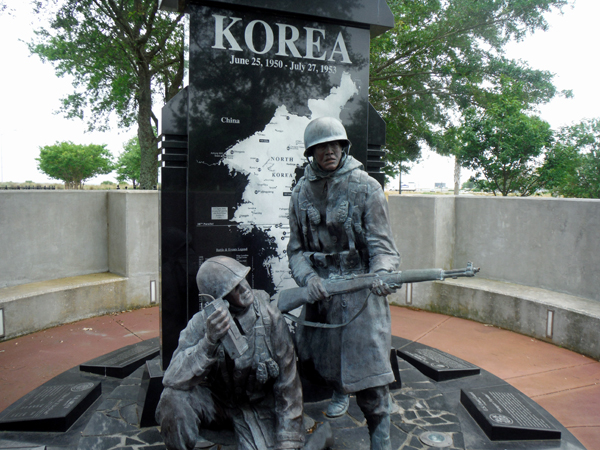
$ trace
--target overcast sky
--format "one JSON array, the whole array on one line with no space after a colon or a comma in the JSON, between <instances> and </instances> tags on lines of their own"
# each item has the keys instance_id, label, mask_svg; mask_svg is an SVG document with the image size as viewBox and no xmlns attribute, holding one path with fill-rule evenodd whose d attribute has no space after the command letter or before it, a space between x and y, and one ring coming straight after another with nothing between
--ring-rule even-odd
<instances>
[{"instance_id":1,"label":"overcast sky","mask_svg":"<svg viewBox=\"0 0 600 450\"><path fill-rule=\"evenodd\" d=\"M0 114L0 149L2 156L1 181L23 182L29 180L42 183L54 182L38 171L36 159L39 155L39 147L61 141L72 141L77 144L106 144L116 156L122 151L124 143L137 133L134 129L126 131L115 128L107 133L86 133L87 127L83 121L66 119L54 113L60 108L60 99L72 92L71 80L66 78L57 78L52 65L42 63L37 56L30 56L26 43L33 39L31 8L29 0L10 0L5 1L14 12L10 15L4 14L0 16L0 59L2 66L0 73L0 84L2 88ZM96 182L107 179L115 181L115 176L106 175L99 178Z\"/></svg>"},{"instance_id":2,"label":"overcast sky","mask_svg":"<svg viewBox=\"0 0 600 450\"><path fill-rule=\"evenodd\" d=\"M43 183L51 181L37 170L36 158L39 154L39 147L66 140L82 144L106 144L116 156L122 151L123 143L135 135L135 129L125 131L115 128L107 133L87 133L84 122L65 119L53 113L60 107L59 99L72 91L70 80L57 78L51 65L42 63L37 56L30 56L26 44L33 36L29 0L7 0L8 5L13 11L13 15L1 14L0 19L0 60L2 64L0 83L2 87L0 115L0 181L23 182L27 180ZM511 44L507 49L507 57L525 60L535 69L548 70L556 74L554 81L559 90L572 89L574 94L574 99L556 99L540 108L540 114L554 129L588 118L600 117L597 106L600 102L600 85L597 74L599 64L594 50L600 42L600 28L597 23L600 12L600 0L576 0L574 9L565 8L564 13L547 16L551 29L531 35L523 42ZM404 176L403 181L413 181L421 188L432 187L437 182L445 182L449 188L453 185L453 160L426 152L421 162L413 167L410 174ZM106 175L89 182L96 183L106 179L115 180L114 176ZM462 181L466 181L469 175L463 175Z\"/></svg>"}]
</instances>

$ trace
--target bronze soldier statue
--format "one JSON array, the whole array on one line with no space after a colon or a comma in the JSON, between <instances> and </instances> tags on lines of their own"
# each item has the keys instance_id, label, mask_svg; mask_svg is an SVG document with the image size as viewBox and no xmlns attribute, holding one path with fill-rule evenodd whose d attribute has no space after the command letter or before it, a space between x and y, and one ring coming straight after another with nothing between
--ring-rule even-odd
<instances>
[{"instance_id":1,"label":"bronze soldier statue","mask_svg":"<svg viewBox=\"0 0 600 450\"><path fill-rule=\"evenodd\" d=\"M290 221L291 235L287 250L292 275L299 286L308 286L309 297L301 316L304 322L319 322L326 325L319 327L306 326L301 320L297 329L297 346L299 359L305 374L315 373L335 390L327 411L329 417L341 416L347 411L350 393L355 393L357 401L366 418L371 439L371 450L390 449L389 383L395 381L390 362L391 334L391 321L389 307L386 296L394 290L385 283L376 284L372 288L330 297L322 282L330 277L369 273L396 271L401 261L392 236L385 196L380 185L364 171L361 163L348 154L350 144L344 126L335 118L325 117L311 121L305 131L305 154L310 163L293 191L290 203Z\"/></svg>"},{"instance_id":2,"label":"bronze soldier statue","mask_svg":"<svg viewBox=\"0 0 600 450\"><path fill-rule=\"evenodd\" d=\"M293 343L286 323L266 292L251 289L246 279L249 268L228 257L218 256L207 260L201 265L196 278L200 294L215 299L216 306L206 308L194 315L180 335L178 346L164 375L163 382L164 388L156 414L167 449L193 449L200 434L200 429L232 421L239 450L302 449L304 444L302 392L297 370Z\"/></svg>"}]
</instances>

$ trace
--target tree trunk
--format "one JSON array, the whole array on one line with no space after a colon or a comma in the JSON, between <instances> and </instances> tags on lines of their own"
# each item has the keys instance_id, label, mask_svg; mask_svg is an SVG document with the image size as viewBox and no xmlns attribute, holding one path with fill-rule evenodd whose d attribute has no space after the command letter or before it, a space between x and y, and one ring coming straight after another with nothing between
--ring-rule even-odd
<instances>
[{"instance_id":1,"label":"tree trunk","mask_svg":"<svg viewBox=\"0 0 600 450\"><path fill-rule=\"evenodd\" d=\"M455 155L454 179L454 195L459 195L460 187L460 183L461 167L460 165L458 156Z\"/></svg>"},{"instance_id":2,"label":"tree trunk","mask_svg":"<svg viewBox=\"0 0 600 450\"><path fill-rule=\"evenodd\" d=\"M399 185L398 193L401 194L402 192L402 167L400 163L399 168Z\"/></svg>"},{"instance_id":3,"label":"tree trunk","mask_svg":"<svg viewBox=\"0 0 600 450\"><path fill-rule=\"evenodd\" d=\"M152 125L152 103L151 78L148 65L140 64L139 67L140 74L139 78L140 84L138 95L138 136L141 153L141 165L139 185L141 189L155 189L158 183L158 158L157 140Z\"/></svg>"}]
</instances>

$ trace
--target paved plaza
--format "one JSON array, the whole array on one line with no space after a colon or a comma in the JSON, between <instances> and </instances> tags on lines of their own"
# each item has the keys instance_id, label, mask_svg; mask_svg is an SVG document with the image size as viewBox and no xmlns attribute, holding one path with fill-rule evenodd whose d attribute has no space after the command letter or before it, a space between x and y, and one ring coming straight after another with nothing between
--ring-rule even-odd
<instances>
[{"instance_id":1,"label":"paved plaza","mask_svg":"<svg viewBox=\"0 0 600 450\"><path fill-rule=\"evenodd\" d=\"M392 306L392 331L393 335L447 352L471 363L507 382L535 401L551 414L589 450L600 449L600 363L589 358L538 340L483 324L438 314ZM0 343L0 411L40 385L78 365L118 349L159 335L159 308L155 307L87 319ZM3 436L0 432L0 449Z\"/></svg>"}]
</instances>

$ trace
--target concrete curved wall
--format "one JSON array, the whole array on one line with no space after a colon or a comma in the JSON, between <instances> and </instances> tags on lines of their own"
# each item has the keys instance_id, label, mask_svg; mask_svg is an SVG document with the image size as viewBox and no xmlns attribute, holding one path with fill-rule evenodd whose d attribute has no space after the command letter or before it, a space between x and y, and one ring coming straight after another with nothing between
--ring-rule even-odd
<instances>
[{"instance_id":1,"label":"concrete curved wall","mask_svg":"<svg viewBox=\"0 0 600 450\"><path fill-rule=\"evenodd\" d=\"M107 204L108 196L106 191L29 191L0 191L0 288L47 280L108 271L108 235Z\"/></svg>"},{"instance_id":2,"label":"concrete curved wall","mask_svg":"<svg viewBox=\"0 0 600 450\"><path fill-rule=\"evenodd\" d=\"M389 200L393 233L403 258L401 270L432 267L447 269L464 267L469 260L482 269L475 278L418 283L406 286L389 297L392 303L469 319L514 331L561 346L600 360L600 243L600 201L544 198L505 198L462 196L392 196Z\"/></svg>"},{"instance_id":3,"label":"concrete curved wall","mask_svg":"<svg viewBox=\"0 0 600 450\"><path fill-rule=\"evenodd\" d=\"M500 197L401 195L389 195L390 212L394 235L403 259L401 269L440 267L446 269L463 267L468 260L481 267L480 278L501 281L563 293L600 302L600 200Z\"/></svg>"},{"instance_id":4,"label":"concrete curved wall","mask_svg":"<svg viewBox=\"0 0 600 450\"><path fill-rule=\"evenodd\" d=\"M437 267L446 269L462 267L470 260L482 269L476 278L414 284L410 290L405 287L389 298L392 302L493 324L552 342L600 359L600 318L600 200L576 200L545 198L506 198L459 196L390 195L389 202L393 233L403 259L401 269ZM0 191L0 305L5 315L6 337L32 332L42 328L112 311L151 305L152 293L159 294L158 191ZM31 322L31 310L49 312L35 315L42 321ZM550 311L553 315L553 334L548 333Z\"/></svg>"},{"instance_id":5,"label":"concrete curved wall","mask_svg":"<svg viewBox=\"0 0 600 450\"><path fill-rule=\"evenodd\" d=\"M110 312L147 306L158 299L158 229L158 191L0 191L0 305L3 321L0 328L0 337L10 338L56 325Z\"/></svg>"}]
</instances>

